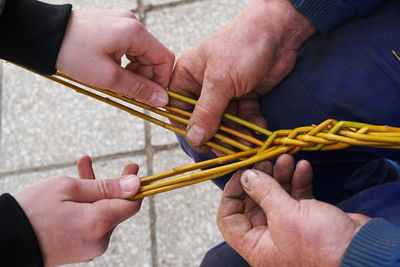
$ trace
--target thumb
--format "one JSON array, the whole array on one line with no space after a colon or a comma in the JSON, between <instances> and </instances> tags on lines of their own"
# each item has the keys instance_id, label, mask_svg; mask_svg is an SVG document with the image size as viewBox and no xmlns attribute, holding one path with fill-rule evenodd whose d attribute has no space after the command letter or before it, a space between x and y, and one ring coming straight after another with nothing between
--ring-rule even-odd
<instances>
[{"instance_id":1,"label":"thumb","mask_svg":"<svg viewBox=\"0 0 400 267\"><path fill-rule=\"evenodd\" d=\"M200 146L210 139L217 132L222 116L228 105L230 100L229 94L226 94L226 90L221 87L217 87L214 83L204 79L203 88L199 99L196 104L190 120L186 137L190 144L196 146Z\"/></svg>"},{"instance_id":2,"label":"thumb","mask_svg":"<svg viewBox=\"0 0 400 267\"><path fill-rule=\"evenodd\" d=\"M286 216L298 206L298 202L288 195L286 191L279 185L277 181L270 176L260 171L256 170L246 170L243 174L241 178L241 184L243 188L250 198L252 198L264 211L267 216L268 221L281 218L280 214L281 215Z\"/></svg>"},{"instance_id":3,"label":"thumb","mask_svg":"<svg viewBox=\"0 0 400 267\"><path fill-rule=\"evenodd\" d=\"M117 65L117 72L114 78L114 82L110 89L111 89L121 94L129 96L137 100L150 105L158 107L165 106L168 102L168 96L164 88L158 84L150 80L145 77L132 72Z\"/></svg>"},{"instance_id":4,"label":"thumb","mask_svg":"<svg viewBox=\"0 0 400 267\"><path fill-rule=\"evenodd\" d=\"M75 189L72 193L73 200L79 202L94 202L103 199L125 199L130 197L136 194L140 186L139 178L135 175L128 175L117 178L110 179L88 180L83 180L81 179L77 180L77 185Z\"/></svg>"}]
</instances>

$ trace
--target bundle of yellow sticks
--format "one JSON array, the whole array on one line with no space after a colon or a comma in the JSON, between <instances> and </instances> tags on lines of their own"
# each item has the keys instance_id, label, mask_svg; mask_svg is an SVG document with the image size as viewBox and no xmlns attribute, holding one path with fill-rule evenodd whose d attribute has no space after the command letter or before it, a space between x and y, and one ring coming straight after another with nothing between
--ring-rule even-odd
<instances>
[{"instance_id":1,"label":"bundle of yellow sticks","mask_svg":"<svg viewBox=\"0 0 400 267\"><path fill-rule=\"evenodd\" d=\"M256 138L252 135L243 133L221 124L219 130L214 136L214 138L205 144L210 147L226 154L217 158L185 166L177 167L165 172L141 178L141 187L138 193L132 199L138 199L220 177L237 170L264 160L272 160L284 153L293 154L301 150L329 150L342 149L352 146L365 146L390 149L400 149L400 127L380 126L356 122L344 121L337 121L333 119L328 119L318 125L306 126L293 129L285 129L272 132L231 114L225 113L224 118L241 125L265 138ZM112 91L98 88L80 82L59 72L52 76L39 75L70 88L77 92L106 103L140 118L181 135L186 136L186 130L166 121L157 119L140 111L141 108L184 126L188 124L191 113L173 106L166 106L162 108L155 108L137 101L129 97L119 95ZM197 101L167 90L169 97L194 105Z\"/></svg>"}]
</instances>

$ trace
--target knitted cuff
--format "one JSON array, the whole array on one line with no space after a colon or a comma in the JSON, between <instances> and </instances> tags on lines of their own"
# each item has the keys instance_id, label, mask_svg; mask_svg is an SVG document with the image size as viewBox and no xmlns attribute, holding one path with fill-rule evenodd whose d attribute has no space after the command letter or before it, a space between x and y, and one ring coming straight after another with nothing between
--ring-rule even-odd
<instances>
[{"instance_id":1,"label":"knitted cuff","mask_svg":"<svg viewBox=\"0 0 400 267\"><path fill-rule=\"evenodd\" d=\"M381 218L377 218L368 222L360 229L351 242L346 251L342 259L341 266L344 267L351 266L355 267L360 266L393 266L400 257L400 227L391 223L388 221Z\"/></svg>"}]
</instances>

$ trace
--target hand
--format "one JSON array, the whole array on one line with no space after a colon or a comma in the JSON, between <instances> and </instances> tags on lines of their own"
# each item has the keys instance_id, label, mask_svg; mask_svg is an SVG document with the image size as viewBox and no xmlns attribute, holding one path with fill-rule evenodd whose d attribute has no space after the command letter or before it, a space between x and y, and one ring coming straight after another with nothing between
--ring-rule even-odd
<instances>
[{"instance_id":1,"label":"hand","mask_svg":"<svg viewBox=\"0 0 400 267\"><path fill-rule=\"evenodd\" d=\"M305 161L300 161L293 172L293 159L285 154L284 158L279 158L274 168L263 165L256 167L273 175L277 179L259 170L238 171L225 187L218 213L217 222L222 234L227 242L253 266L339 266L341 260L348 245L361 226L371 219L363 215L346 213L331 205L307 198L312 197L311 186L311 179L312 173L309 163ZM283 189L278 182L284 184Z\"/></svg>"},{"instance_id":2,"label":"hand","mask_svg":"<svg viewBox=\"0 0 400 267\"><path fill-rule=\"evenodd\" d=\"M96 180L93 172L90 158L86 156L78 160L78 169L81 180L64 176L59 176L31 186L19 192L14 196L26 214L36 234L46 266L54 266L68 263L88 261L104 253L107 249L111 234L116 226L136 213L140 209L141 201L129 201L124 199L135 195L140 185L140 181L136 175L139 167L135 164L130 164L125 167L121 177L112 179Z\"/></svg>"},{"instance_id":3,"label":"hand","mask_svg":"<svg viewBox=\"0 0 400 267\"><path fill-rule=\"evenodd\" d=\"M193 97L200 96L188 126L187 139L194 146L201 145L212 137L216 132L223 113L226 109L230 100L245 95L254 89L254 94L263 95L273 89L292 69L295 63L297 50L303 42L316 31L309 21L293 7L289 0L255 0L246 8L228 25L205 39L197 45L183 54L177 62L169 89ZM247 103L252 110L258 109L258 97ZM180 105L174 101L173 105Z\"/></svg>"},{"instance_id":4,"label":"hand","mask_svg":"<svg viewBox=\"0 0 400 267\"><path fill-rule=\"evenodd\" d=\"M110 89L122 95L130 96L138 100L154 106L163 106L168 103L168 96L164 90L169 84L175 57L168 49L146 30L130 10L111 10L109 11L72 11L56 63L56 68L62 72L82 82L105 89ZM121 66L121 58L124 54L131 61L125 68Z\"/></svg>"}]
</instances>

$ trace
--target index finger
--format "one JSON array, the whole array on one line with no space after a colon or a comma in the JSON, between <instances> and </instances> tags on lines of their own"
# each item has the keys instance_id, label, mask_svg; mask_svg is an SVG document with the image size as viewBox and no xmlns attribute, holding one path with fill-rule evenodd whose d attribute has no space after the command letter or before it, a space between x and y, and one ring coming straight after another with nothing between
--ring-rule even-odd
<instances>
[{"instance_id":1,"label":"index finger","mask_svg":"<svg viewBox=\"0 0 400 267\"><path fill-rule=\"evenodd\" d=\"M227 242L230 243L230 242L234 243L236 239L240 239L247 232L252 229L252 224L250 220L244 215L245 207L244 198L245 200L246 194L242 188L240 182L240 178L244 170L239 170L233 175L231 179L226 185L223 193L218 211L217 218L217 224L222 234Z\"/></svg>"},{"instance_id":2,"label":"index finger","mask_svg":"<svg viewBox=\"0 0 400 267\"><path fill-rule=\"evenodd\" d=\"M167 48L149 32L148 32L141 23L136 24L135 34L132 38L127 54L133 56L142 56L148 60L154 67L154 75L153 80L165 88L168 86L171 77L173 65L175 60L174 54Z\"/></svg>"}]
</instances>

